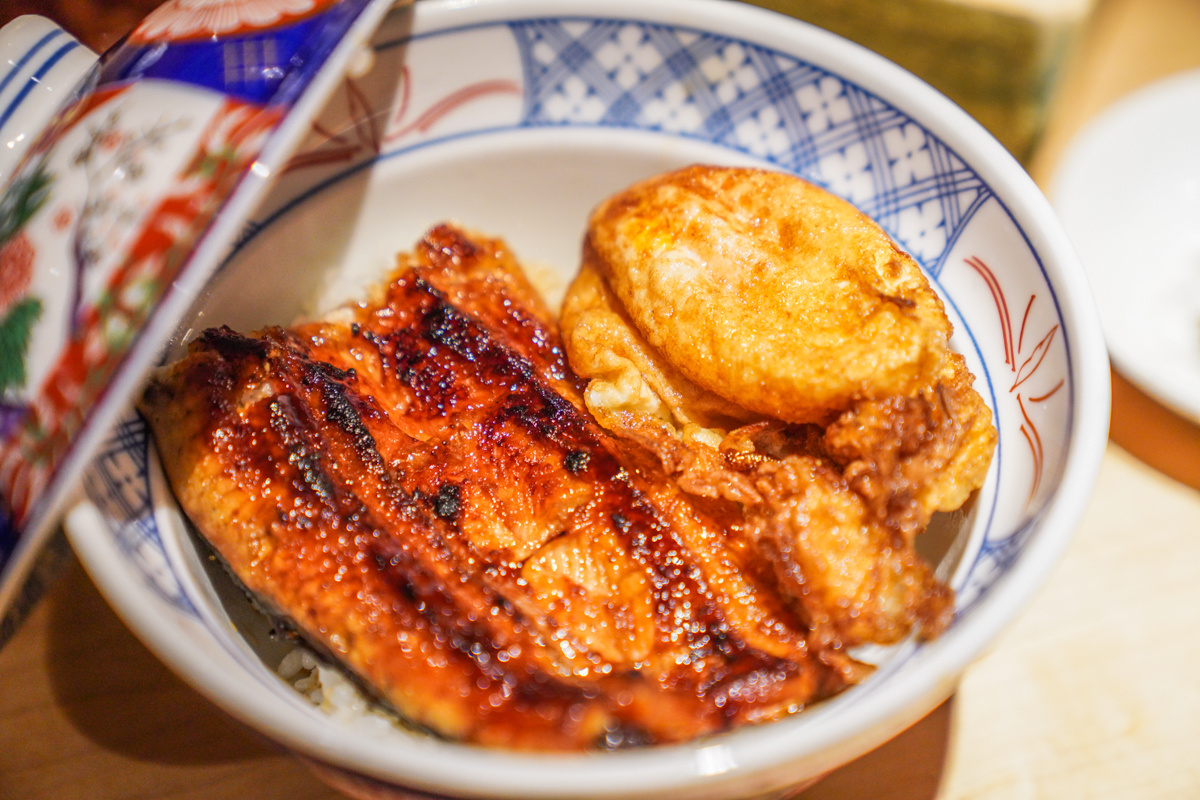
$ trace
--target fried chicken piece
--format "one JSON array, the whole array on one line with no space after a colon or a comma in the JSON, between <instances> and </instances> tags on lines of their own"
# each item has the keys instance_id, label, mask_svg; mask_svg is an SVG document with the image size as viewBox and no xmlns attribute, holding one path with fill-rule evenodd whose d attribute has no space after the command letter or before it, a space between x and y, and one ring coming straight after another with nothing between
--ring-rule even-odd
<instances>
[{"instance_id":1,"label":"fried chicken piece","mask_svg":"<svg viewBox=\"0 0 1200 800\"><path fill-rule=\"evenodd\" d=\"M156 374L142 401L171 485L185 512L239 582L269 611L288 620L311 645L337 660L405 718L447 737L488 745L553 750L679 741L779 717L839 691L869 671L849 657L835 627L809 628L802 608L778 591L779 573L761 563L750 533L737 506L685 492L665 474L658 456L637 442L606 433L585 410L581 382L569 369L549 316L502 244L445 225L432 231L366 301L307 324L245 336L226 329L209 330L191 345L188 357Z\"/></svg>"},{"instance_id":2,"label":"fried chicken piece","mask_svg":"<svg viewBox=\"0 0 1200 800\"><path fill-rule=\"evenodd\" d=\"M848 486L843 476L828 461L809 455L793 455L765 461L753 472L755 486L763 500L746 509L747 526L765 563L771 564L784 595L794 599L807 626L821 642L840 642L843 646L896 643L915 630L926 639L938 635L953 615L953 594L895 531L879 521L867 501Z\"/></svg>"},{"instance_id":3,"label":"fried chicken piece","mask_svg":"<svg viewBox=\"0 0 1200 800\"><path fill-rule=\"evenodd\" d=\"M560 321L571 365L588 381L584 402L605 428L651 449L687 493L736 504L759 557L817 634L847 644L895 642L911 632L933 637L953 614L953 596L912 549L934 512L958 509L986 477L996 439L989 410L975 390L965 361L948 347L951 327L943 306L918 267L879 227L847 203L794 176L751 169L694 166L641 182L603 202L591 216L580 273L567 292Z\"/></svg>"},{"instance_id":4,"label":"fried chicken piece","mask_svg":"<svg viewBox=\"0 0 1200 800\"><path fill-rule=\"evenodd\" d=\"M604 201L591 215L585 243L584 266L599 274L642 339L686 379L749 413L796 423L827 422L857 399L909 394L933 382L940 373L951 330L941 302L913 260L893 243L878 225L848 203L810 183L782 172L697 165L648 179Z\"/></svg>"}]
</instances>

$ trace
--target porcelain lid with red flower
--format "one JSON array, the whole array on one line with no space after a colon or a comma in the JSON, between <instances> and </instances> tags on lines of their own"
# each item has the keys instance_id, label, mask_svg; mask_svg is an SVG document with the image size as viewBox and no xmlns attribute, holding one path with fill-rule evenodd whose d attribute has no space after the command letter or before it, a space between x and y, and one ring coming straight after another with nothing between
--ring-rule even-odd
<instances>
[{"instance_id":1,"label":"porcelain lid with red flower","mask_svg":"<svg viewBox=\"0 0 1200 800\"><path fill-rule=\"evenodd\" d=\"M62 32L49 22L5 28L0 44L15 42L21 54L0 60L0 123L5 129L30 124L15 136L36 142L7 174L0 175L0 453L0 644L14 626L5 613L15 604L40 549L47 541L103 435L141 382L184 311L206 283L315 114L342 79L347 62L393 4L393 0L168 0L102 59L84 82L67 88L50 123L31 114L34 89L78 43L58 44Z\"/></svg>"}]
</instances>

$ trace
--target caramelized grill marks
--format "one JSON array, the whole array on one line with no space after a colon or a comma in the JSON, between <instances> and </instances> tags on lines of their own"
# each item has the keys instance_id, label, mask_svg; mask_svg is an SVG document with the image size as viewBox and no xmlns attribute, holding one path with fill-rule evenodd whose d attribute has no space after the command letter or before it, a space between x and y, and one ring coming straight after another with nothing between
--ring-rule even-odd
<instances>
[{"instance_id":1,"label":"caramelized grill marks","mask_svg":"<svg viewBox=\"0 0 1200 800\"><path fill-rule=\"evenodd\" d=\"M594 423L542 381L529 362L503 346L475 322L448 305L426 281L418 280L400 283L404 295L392 304L422 310L418 325L388 332L374 337L407 370L396 378L414 390L415 405L409 412L459 430L469 440L461 459L451 458L447 462L468 464L474 474L458 475L443 469L426 470L415 490L432 498L433 511L455 523L459 504L468 502L458 484L439 481L480 482L480 460L490 456L501 479L525 468L519 486L533 497L533 507L552 502L555 495L573 494L563 483L575 483L595 498L588 512L610 518L620 547L648 574L655 630L671 631L672 643L683 647L685 663L711 655L713 641L728 650L731 634L710 601L703 574L686 558L686 550L673 534L671 525L632 483L627 469L601 444L604 440ZM543 547L564 531L546 528L535 544ZM492 562L492 575L512 577L507 562ZM519 465L515 453L538 452L537 463ZM447 487L453 487L455 515L446 515ZM577 461L577 471L561 474L568 457ZM491 554L478 550L470 555L487 560ZM453 386L456 394L433 390ZM680 601L695 597L695 607ZM505 548L497 548L500 554L514 555ZM555 518L560 529L567 521Z\"/></svg>"},{"instance_id":2,"label":"caramelized grill marks","mask_svg":"<svg viewBox=\"0 0 1200 800\"><path fill-rule=\"evenodd\" d=\"M665 517L636 484L641 481L614 455L612 441L601 433L595 423L548 386L525 360L506 348L469 318L446 305L428 283L416 280L397 305L430 309L421 317L426 326L419 338L405 331L408 346L415 340L434 343L423 350L426 359L436 359L442 368L455 374L454 386L465 387L462 394L478 400L487 396L493 410L490 414L464 410L470 417L472 459L491 452L501 459L520 439L523 449L549 450L541 460L553 469L573 457L578 465L573 475L597 494L589 513L610 519L618 545L647 576L655 630L669 632L668 644L679 651L673 658L682 665L718 656L728 661L736 655L744 661L756 659L727 624L711 597L713 592L687 546L675 536L679 526ZM424 397L425 402L437 404L438 421L454 418L444 398ZM416 353L409 352L404 363L419 364L418 374L433 372L426 361L416 361ZM520 481L522 487L536 493L541 480ZM447 346L462 362L456 363L440 349ZM514 433L507 423L514 423L520 430ZM555 475L561 493L562 475ZM547 544L557 531L539 543ZM585 467L579 453L587 455ZM689 513L679 508L680 517Z\"/></svg>"},{"instance_id":3,"label":"caramelized grill marks","mask_svg":"<svg viewBox=\"0 0 1200 800\"><path fill-rule=\"evenodd\" d=\"M438 229L391 283L381 304L357 309L353 321L315 323L246 339L223 329L202 336L189 359L159 378L144 403L181 504L246 587L325 651L330 651L405 716L446 735L487 744L552 749L674 741L785 713L842 687L853 671L843 654L809 652L806 630L754 570L743 569L744 541L720 508L683 495L664 478L654 455L606 435L582 409L577 381L561 368L561 348L545 313L492 248Z\"/></svg>"},{"instance_id":4,"label":"caramelized grill marks","mask_svg":"<svg viewBox=\"0 0 1200 800\"><path fill-rule=\"evenodd\" d=\"M582 702L593 692L568 684L548 672L527 642L538 639L512 605L458 567L462 559L451 530L425 512L419 501L392 483L374 447L368 424L381 416L360 414L361 400L342 383L346 374L308 361L300 354L281 348L268 361L275 394L248 413L246 429L259 441L268 429L287 456L278 466L278 477L287 484L292 506L276 528L281 550L295 551L297 564L289 564L282 572L303 572L302 559L318 562L322 584L350 580L348 559L360 570L361 590L384 598L392 621L426 652L440 654L442 672L450 668L470 677L462 686L482 709L499 697L522 707L550 702L557 706ZM348 627L332 643L343 657L359 646Z\"/></svg>"}]
</instances>

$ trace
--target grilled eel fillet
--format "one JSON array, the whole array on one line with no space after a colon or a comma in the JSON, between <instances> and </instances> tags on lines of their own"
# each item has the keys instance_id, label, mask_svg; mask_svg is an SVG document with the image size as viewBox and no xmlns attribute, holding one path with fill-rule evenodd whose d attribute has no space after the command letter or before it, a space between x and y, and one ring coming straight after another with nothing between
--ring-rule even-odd
<instances>
[{"instance_id":1,"label":"grilled eel fillet","mask_svg":"<svg viewBox=\"0 0 1200 800\"><path fill-rule=\"evenodd\" d=\"M641 445L606 434L583 408L582 385L565 364L552 319L502 244L442 225L431 231L369 300L316 322L244 336L227 329L208 330L191 345L189 356L157 373L141 402L178 501L200 532L256 601L342 665L405 718L455 740L528 749L580 749L678 741L780 716L837 692L866 673L836 636L813 630L810 618L747 533L737 505L685 493L663 473L659 460ZM925 606L945 610L948 594L914 557L906 556L884 570L911 576Z\"/></svg>"}]
</instances>

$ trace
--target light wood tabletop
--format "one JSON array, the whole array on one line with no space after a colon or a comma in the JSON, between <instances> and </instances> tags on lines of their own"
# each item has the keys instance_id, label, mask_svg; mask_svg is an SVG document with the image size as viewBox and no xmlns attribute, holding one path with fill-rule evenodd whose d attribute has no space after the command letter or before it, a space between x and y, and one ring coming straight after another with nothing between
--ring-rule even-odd
<instances>
[{"instance_id":1,"label":"light wood tabletop","mask_svg":"<svg viewBox=\"0 0 1200 800\"><path fill-rule=\"evenodd\" d=\"M835 772L800 796L806 800L873 798L880 800L996 800L1012 798L1200 798L1200 514L1200 428L1167 411L1115 374L1111 439L1094 496L1071 548L1043 591L966 675L954 697L891 743ZM0 654L0 800L120 800L337 799L300 764L218 710L158 663L111 611L74 561ZM1200 65L1200 3L1195 0L1101 0L1070 63L1042 145L1029 168L1043 187L1079 128L1114 100L1153 80Z\"/></svg>"}]
</instances>

